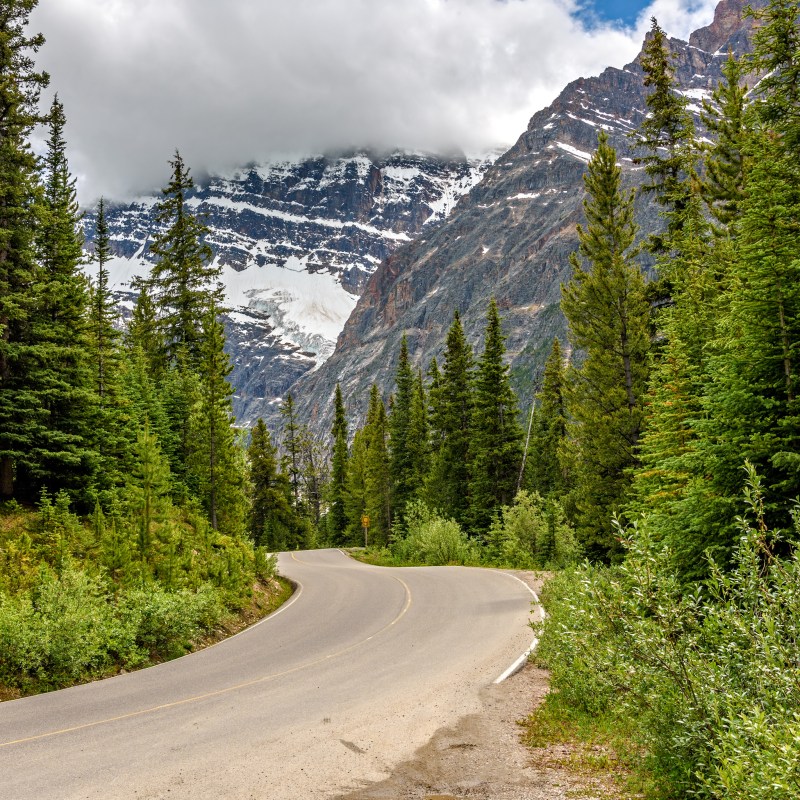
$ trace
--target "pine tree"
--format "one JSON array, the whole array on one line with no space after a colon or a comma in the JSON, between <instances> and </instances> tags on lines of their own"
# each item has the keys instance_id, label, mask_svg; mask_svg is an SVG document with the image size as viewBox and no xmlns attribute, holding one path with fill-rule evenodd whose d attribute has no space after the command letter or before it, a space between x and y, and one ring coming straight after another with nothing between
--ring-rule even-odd
<instances>
[{"instance_id":1,"label":"pine tree","mask_svg":"<svg viewBox=\"0 0 800 800\"><path fill-rule=\"evenodd\" d=\"M44 121L37 111L40 90L49 83L47 73L35 71L32 56L45 41L41 34L26 37L25 30L30 14L37 4L36 0L9 0L0 6L0 162L0 497L12 497L16 490L29 488L15 485L20 467L32 466L31 449L35 441L34 427L42 419L41 398L30 384L32 347L30 319L35 298L32 291L35 269L34 234L38 226L40 206L34 202L37 194L37 162L29 144L29 137L34 127Z\"/></svg>"},{"instance_id":2,"label":"pine tree","mask_svg":"<svg viewBox=\"0 0 800 800\"><path fill-rule=\"evenodd\" d=\"M364 542L364 534L362 526L362 519L366 513L367 503L365 475L366 476L367 431L363 427L355 432L350 452L346 481L346 491L344 500L345 510L348 522L346 534L347 541L352 544L359 544Z\"/></svg>"},{"instance_id":3,"label":"pine tree","mask_svg":"<svg viewBox=\"0 0 800 800\"><path fill-rule=\"evenodd\" d=\"M722 70L724 79L713 91L711 101L704 99L702 119L714 142L705 146L703 193L708 207L718 224L724 230L738 217L740 206L744 196L744 150L747 131L745 123L745 106L747 91L742 82L744 75L744 63L729 52Z\"/></svg>"},{"instance_id":4,"label":"pine tree","mask_svg":"<svg viewBox=\"0 0 800 800\"><path fill-rule=\"evenodd\" d=\"M31 341L34 346L30 377L34 390L39 394L44 414L38 427L28 476L39 485L80 490L85 486L96 466L97 455L92 446L95 411L87 325L88 297L86 280L81 270L83 239L74 182L69 172L64 135L66 120L62 104L55 96L48 119L49 133L44 161L44 183L40 214L41 219L36 238L39 267L36 272L32 291L37 299L31 322Z\"/></svg>"},{"instance_id":5,"label":"pine tree","mask_svg":"<svg viewBox=\"0 0 800 800\"><path fill-rule=\"evenodd\" d=\"M132 284L134 289L138 292L131 318L128 324L125 339L126 349L130 352L138 348L147 362L151 375L156 379L160 378L165 372L167 367L158 328L157 312L148 282L140 280L135 280Z\"/></svg>"},{"instance_id":6,"label":"pine tree","mask_svg":"<svg viewBox=\"0 0 800 800\"><path fill-rule=\"evenodd\" d=\"M753 71L763 76L758 85L758 99L755 107L761 120L770 128L785 136L789 149L796 149L800 144L800 3L796 0L770 0L765 8L749 11L757 24L753 36L753 51L750 57L750 66Z\"/></svg>"},{"instance_id":7,"label":"pine tree","mask_svg":"<svg viewBox=\"0 0 800 800\"><path fill-rule=\"evenodd\" d=\"M170 483L169 468L156 439L146 424L138 434L135 452L135 462L132 477L132 500L131 504L139 522L138 528L137 547L141 561L146 564L152 563L153 555L154 527L165 520L168 515Z\"/></svg>"},{"instance_id":8,"label":"pine tree","mask_svg":"<svg viewBox=\"0 0 800 800\"><path fill-rule=\"evenodd\" d=\"M302 491L302 465L300 431L300 426L297 420L293 397L290 392L281 407L281 415L284 419L283 432L283 469L287 474L291 487L294 511L301 516L306 516L306 511Z\"/></svg>"},{"instance_id":9,"label":"pine tree","mask_svg":"<svg viewBox=\"0 0 800 800\"><path fill-rule=\"evenodd\" d=\"M199 487L199 496L207 512L212 528L230 535L238 535L243 532L244 518L244 487L243 464L233 428L232 399L233 390L227 379L232 368L224 348L225 342L224 329L213 300L202 321L202 337L198 356L199 376L199 399L190 412L191 470L195 477L194 483Z\"/></svg>"},{"instance_id":10,"label":"pine tree","mask_svg":"<svg viewBox=\"0 0 800 800\"><path fill-rule=\"evenodd\" d=\"M292 540L292 533L296 527L290 502L291 490L287 478L278 468L277 448L272 444L270 433L260 418L251 432L251 442L248 448L250 499L250 507L248 521L250 536L256 545L266 547L273 552L287 549L298 544Z\"/></svg>"},{"instance_id":11,"label":"pine tree","mask_svg":"<svg viewBox=\"0 0 800 800\"><path fill-rule=\"evenodd\" d=\"M221 268L211 263L213 254L210 247L204 241L209 229L188 209L187 195L194 187L194 182L178 151L170 162L173 171L170 182L163 190L164 199L157 206L157 222L165 228L155 236L150 250L157 259L150 276L156 303L160 311L159 324L163 346L168 359L174 359L179 350L185 350L190 366L199 360L202 338L201 323L213 302L219 308L224 300L224 291L220 282Z\"/></svg>"},{"instance_id":12,"label":"pine tree","mask_svg":"<svg viewBox=\"0 0 800 800\"><path fill-rule=\"evenodd\" d=\"M677 92L668 39L655 18L652 18L651 29L646 40L640 64L644 72L644 85L651 90L646 99L648 114L633 135L639 148L647 149L648 154L635 158L633 163L642 164L651 182L643 186L643 191L654 195L657 203L664 208L663 216L667 219L666 233L649 235L649 247L653 253L666 253L672 248L671 239L680 230L681 212L685 206L687 194L687 178L694 172L694 123L687 109L688 99Z\"/></svg>"},{"instance_id":13,"label":"pine tree","mask_svg":"<svg viewBox=\"0 0 800 800\"><path fill-rule=\"evenodd\" d=\"M632 194L624 194L620 187L620 170L606 134L602 133L584 179L588 196L584 204L588 227L578 227L579 253L591 264L591 271L584 270L577 256L573 257L574 274L569 284L562 287L562 307L569 324L569 337L573 348L586 354L582 365L572 371L568 394L570 446L575 452L574 497L577 510L576 528L588 555L606 559L614 553L615 543L610 522L614 512L619 511L630 480L629 471L636 463L636 450L643 417L642 399L646 386L649 343L649 305L646 299L644 277L630 254L635 235Z\"/></svg>"},{"instance_id":14,"label":"pine tree","mask_svg":"<svg viewBox=\"0 0 800 800\"><path fill-rule=\"evenodd\" d=\"M420 500L430 468L431 451L429 433L428 406L422 374L419 370L415 377L412 392L408 434L409 466L409 493L408 500Z\"/></svg>"},{"instance_id":15,"label":"pine tree","mask_svg":"<svg viewBox=\"0 0 800 800\"><path fill-rule=\"evenodd\" d=\"M373 383L370 394L370 400L365 428L364 480L365 512L370 520L370 533L373 543L387 545L391 531L390 464L387 444L388 426L384 403L380 396L377 385Z\"/></svg>"},{"instance_id":16,"label":"pine tree","mask_svg":"<svg viewBox=\"0 0 800 800\"><path fill-rule=\"evenodd\" d=\"M94 352L95 378L95 392L102 401L109 393L113 380L108 374L118 372L119 367L118 362L117 345L120 335L114 325L117 315L109 285L109 274L106 266L111 257L108 225L105 214L105 203L102 197L98 204L94 245L94 260L97 264L97 275L92 294L90 325L90 333Z\"/></svg>"},{"instance_id":17,"label":"pine tree","mask_svg":"<svg viewBox=\"0 0 800 800\"><path fill-rule=\"evenodd\" d=\"M493 297L488 307L484 351L480 360L475 378L470 437L470 526L473 532L482 533L488 530L493 518L503 505L510 505L515 495L522 458L522 432L517 417L517 401L510 384L508 365L504 363L505 348L497 306Z\"/></svg>"},{"instance_id":18,"label":"pine tree","mask_svg":"<svg viewBox=\"0 0 800 800\"><path fill-rule=\"evenodd\" d=\"M434 453L431 472L426 492L430 504L463 526L468 523L470 462L470 435L473 401L472 381L473 375L473 355L464 333L457 310L447 336L443 367L437 386L431 388L431 422Z\"/></svg>"},{"instance_id":19,"label":"pine tree","mask_svg":"<svg viewBox=\"0 0 800 800\"><path fill-rule=\"evenodd\" d=\"M344 544L345 533L347 526L347 516L345 502L347 488L346 484L349 458L348 445L348 431L344 405L340 386L337 382L334 403L335 407L332 434L331 478L329 493L328 529L334 544Z\"/></svg>"},{"instance_id":20,"label":"pine tree","mask_svg":"<svg viewBox=\"0 0 800 800\"><path fill-rule=\"evenodd\" d=\"M398 364L395 376L396 388L394 402L389 420L389 432L390 472L392 488L392 504L395 514L402 515L406 504L411 497L413 476L412 454L410 447L410 429L412 400L414 385L414 376L410 364L406 337L403 334Z\"/></svg>"},{"instance_id":21,"label":"pine tree","mask_svg":"<svg viewBox=\"0 0 800 800\"><path fill-rule=\"evenodd\" d=\"M552 495L559 496L566 488L566 479L561 462L560 454L565 445L567 430L567 422L565 402L565 367L559 339L555 338L544 369L542 387L535 400L536 405L528 448L529 456L527 472L527 481L531 488L545 498Z\"/></svg>"}]
</instances>

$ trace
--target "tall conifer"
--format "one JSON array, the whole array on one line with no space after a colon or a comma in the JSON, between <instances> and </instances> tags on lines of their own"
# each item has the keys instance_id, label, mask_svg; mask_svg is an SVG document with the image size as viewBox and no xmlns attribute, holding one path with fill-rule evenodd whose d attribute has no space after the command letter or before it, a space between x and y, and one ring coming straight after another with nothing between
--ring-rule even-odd
<instances>
[{"instance_id":1,"label":"tall conifer","mask_svg":"<svg viewBox=\"0 0 800 800\"><path fill-rule=\"evenodd\" d=\"M590 270L584 269L576 254L573 258L574 274L569 284L562 287L562 307L569 324L569 338L575 350L586 354L583 363L571 373L568 400L571 446L576 458L574 497L577 510L576 528L588 554L606 559L616 550L611 518L621 507L630 480L629 469L636 464L636 449L643 419L642 397L645 390L649 344L649 304L646 299L644 276L630 255L637 228L633 220L633 194L622 192L615 151L608 143L607 135L602 133L584 179L588 196L584 204L587 228L578 227L580 254L589 262Z\"/></svg>"},{"instance_id":2,"label":"tall conifer","mask_svg":"<svg viewBox=\"0 0 800 800\"><path fill-rule=\"evenodd\" d=\"M511 504L515 495L522 458L522 431L518 422L516 397L510 385L508 365L504 361L505 348L500 318L495 300L491 299L487 313L484 350L479 362L475 378L470 437L470 527L476 534L488 530L493 518L502 506Z\"/></svg>"},{"instance_id":3,"label":"tall conifer","mask_svg":"<svg viewBox=\"0 0 800 800\"><path fill-rule=\"evenodd\" d=\"M37 4L36 0L9 0L0 5L0 161L0 497L13 497L20 467L32 466L31 449L34 443L33 429L42 416L41 398L30 384L32 365L32 342L30 329L35 273L34 234L38 225L40 207L34 202L37 192L37 163L29 145L29 136L35 126L44 121L37 110L40 90L49 83L47 73L36 71L32 57L45 41L41 34L26 37L25 30L30 14Z\"/></svg>"}]
</instances>

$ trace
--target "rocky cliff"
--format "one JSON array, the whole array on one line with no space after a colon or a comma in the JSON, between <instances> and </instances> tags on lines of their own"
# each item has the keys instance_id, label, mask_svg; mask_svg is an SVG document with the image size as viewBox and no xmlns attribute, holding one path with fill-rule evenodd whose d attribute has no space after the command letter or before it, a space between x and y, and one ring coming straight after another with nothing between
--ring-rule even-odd
<instances>
[{"instance_id":1,"label":"rocky cliff","mask_svg":"<svg viewBox=\"0 0 800 800\"><path fill-rule=\"evenodd\" d=\"M372 273L393 251L448 215L458 198L480 180L493 157L471 159L399 152L387 155L356 153L250 165L229 175L200 180L188 202L210 228L209 244L222 268L230 313L227 326L228 346L235 367L230 379L236 389L235 414L246 425L270 408L300 376L318 367L333 351L336 339ZM110 265L111 279L123 309L132 307L134 299L128 284L133 276L147 274L151 265L150 242L158 227L155 217L156 194L127 204L108 206L108 219L114 258ZM89 249L94 233L94 218L90 212L84 220Z\"/></svg>"},{"instance_id":2,"label":"rocky cliff","mask_svg":"<svg viewBox=\"0 0 800 800\"><path fill-rule=\"evenodd\" d=\"M503 315L513 379L524 405L529 405L537 377L555 335L563 336L566 326L559 309L560 285L570 277L569 255L577 248L576 224L582 220L583 174L600 130L605 130L618 153L627 186L643 182L642 169L634 165L629 133L641 124L647 105L639 59L622 68L609 68L597 77L580 79L568 85L550 106L536 113L515 145L490 167L479 184L460 200L449 217L388 256L371 278L337 342L335 352L319 371L300 380L292 388L302 414L321 433L328 431L334 385L340 381L353 418L362 419L370 383L377 382L386 397L391 390L401 335L406 334L413 361L424 369L432 358L440 356L454 309L459 309L469 339L479 347L489 297L495 297ZM749 49L750 21L742 21L743 0L722 0L711 25L692 34L690 42L671 40L677 81L699 123L700 104L718 82L729 47L736 53ZM659 223L656 209L639 201L639 221L645 230Z\"/></svg>"}]
</instances>

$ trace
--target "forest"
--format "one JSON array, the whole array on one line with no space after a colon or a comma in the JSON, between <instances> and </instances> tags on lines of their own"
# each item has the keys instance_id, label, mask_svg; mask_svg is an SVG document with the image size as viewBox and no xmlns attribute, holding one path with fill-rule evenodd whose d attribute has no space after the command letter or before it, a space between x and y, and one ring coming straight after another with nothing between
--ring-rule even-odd
<instances>
[{"instance_id":1,"label":"forest","mask_svg":"<svg viewBox=\"0 0 800 800\"><path fill-rule=\"evenodd\" d=\"M585 218L560 306L569 325L566 341L554 340L532 411L523 417L511 386L498 307L490 302L480 353L473 352L455 308L441 361L418 366L403 339L390 398L372 386L365 424L352 430L340 388L335 391L333 428L321 440L298 418L291 394L284 399L277 434L260 419L250 431L234 424L224 330L225 298L203 223L185 202L194 182L179 152L172 157L151 247L153 270L136 284L138 298L129 319L122 321L112 299L107 266L112 256L101 199L92 254L88 258L65 143L66 112L57 96L46 115L37 106L49 78L34 66L43 37L24 32L34 0L13 0L0 11L0 509L0 683L19 692L52 688L185 652L195 639L250 603L258 583L274 580L276 551L321 546L367 547L362 557L379 564L465 564L552 570L538 659L551 670L553 690L530 724L532 731L613 730L650 797L791 798L800 786L798 661L800 438L797 371L800 340L800 14L797 0L774 0L756 13L752 54L725 59L724 79L704 105L700 135L685 96L676 91L667 36L654 19L642 60L649 112L633 136L646 185L628 189L614 150L602 131L585 176ZM660 229L639 230L636 197L660 208ZM35 156L30 135L42 124L48 131L46 154Z\"/></svg>"}]
</instances>

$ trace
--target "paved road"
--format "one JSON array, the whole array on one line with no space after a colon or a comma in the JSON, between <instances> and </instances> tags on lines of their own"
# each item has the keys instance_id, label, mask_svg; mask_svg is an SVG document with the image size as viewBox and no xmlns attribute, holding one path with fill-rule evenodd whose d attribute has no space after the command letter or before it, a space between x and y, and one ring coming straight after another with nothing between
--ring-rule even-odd
<instances>
[{"instance_id":1,"label":"paved road","mask_svg":"<svg viewBox=\"0 0 800 800\"><path fill-rule=\"evenodd\" d=\"M479 709L477 692L496 678L530 643L529 615L532 596L515 577L495 571L463 568L386 569L360 565L334 549L280 555L280 571L300 584L292 599L268 619L220 644L163 665L74 688L0 704L0 796L3 800L191 798L287 800L334 797L346 790L383 777L441 727Z\"/></svg>"}]
</instances>

